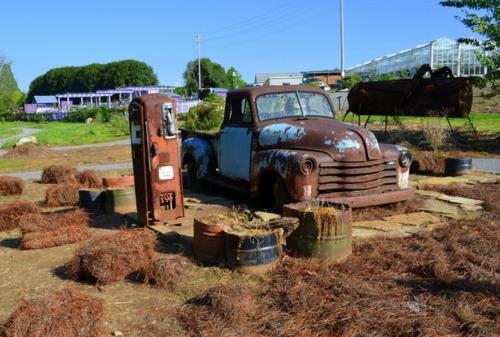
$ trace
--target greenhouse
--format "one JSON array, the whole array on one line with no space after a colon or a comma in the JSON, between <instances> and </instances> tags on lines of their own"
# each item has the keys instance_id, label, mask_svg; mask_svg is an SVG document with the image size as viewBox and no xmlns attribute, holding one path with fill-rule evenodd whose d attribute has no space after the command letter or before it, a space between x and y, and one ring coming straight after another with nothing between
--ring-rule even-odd
<instances>
[{"instance_id":1,"label":"greenhouse","mask_svg":"<svg viewBox=\"0 0 500 337\"><path fill-rule=\"evenodd\" d=\"M453 72L454 76L484 76L487 72L487 68L480 63L475 54L480 49L477 47L457 42L447 38L439 38L439 39L408 49L363 63L347 69L346 74L358 73L362 76L370 77L395 72L406 69L412 74L423 64L430 64L433 69L440 68L447 65Z\"/></svg>"}]
</instances>

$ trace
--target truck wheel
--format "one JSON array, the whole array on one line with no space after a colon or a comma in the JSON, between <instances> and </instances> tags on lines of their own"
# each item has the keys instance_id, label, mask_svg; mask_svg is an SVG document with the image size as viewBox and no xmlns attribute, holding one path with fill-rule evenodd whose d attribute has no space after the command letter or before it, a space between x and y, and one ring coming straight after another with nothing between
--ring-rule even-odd
<instances>
[{"instance_id":1,"label":"truck wheel","mask_svg":"<svg viewBox=\"0 0 500 337\"><path fill-rule=\"evenodd\" d=\"M280 212L282 211L283 207L283 205L291 202L291 199L289 194L283 181L280 177L277 177L274 184L273 192L275 209Z\"/></svg>"}]
</instances>

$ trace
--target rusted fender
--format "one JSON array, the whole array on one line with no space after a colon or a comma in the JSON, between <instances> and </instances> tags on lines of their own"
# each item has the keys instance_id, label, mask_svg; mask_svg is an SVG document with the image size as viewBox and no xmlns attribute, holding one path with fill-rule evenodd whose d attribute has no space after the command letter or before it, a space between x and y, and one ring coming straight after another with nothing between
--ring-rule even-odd
<instances>
[{"instance_id":1,"label":"rusted fender","mask_svg":"<svg viewBox=\"0 0 500 337\"><path fill-rule=\"evenodd\" d=\"M216 158L215 153L211 144L207 141L202 139L196 138L188 138L182 141L182 152L181 156L182 160L182 164L184 165L186 160L189 156L198 164L198 178L206 177L208 175L215 169L216 165Z\"/></svg>"}]
</instances>

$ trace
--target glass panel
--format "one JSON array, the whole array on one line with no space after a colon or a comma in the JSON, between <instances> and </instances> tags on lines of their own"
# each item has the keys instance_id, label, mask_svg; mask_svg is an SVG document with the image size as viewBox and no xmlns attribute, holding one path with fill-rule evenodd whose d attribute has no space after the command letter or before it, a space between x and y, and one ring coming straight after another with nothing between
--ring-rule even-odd
<instances>
[{"instance_id":1,"label":"glass panel","mask_svg":"<svg viewBox=\"0 0 500 337\"><path fill-rule=\"evenodd\" d=\"M325 95L316 93L297 92L288 92L290 93L268 94L259 96L256 101L258 116L261 121L272 119L291 117L302 117L302 110L305 116L320 116L333 118L334 115L332 110Z\"/></svg>"}]
</instances>

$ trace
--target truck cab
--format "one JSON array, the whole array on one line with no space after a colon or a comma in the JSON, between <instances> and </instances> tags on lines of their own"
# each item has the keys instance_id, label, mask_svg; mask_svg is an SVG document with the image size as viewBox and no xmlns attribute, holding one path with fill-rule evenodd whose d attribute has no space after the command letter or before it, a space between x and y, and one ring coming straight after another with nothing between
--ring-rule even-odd
<instances>
[{"instance_id":1,"label":"truck cab","mask_svg":"<svg viewBox=\"0 0 500 337\"><path fill-rule=\"evenodd\" d=\"M336 120L332 102L322 89L305 86L269 86L247 88L231 91L227 94L224 119L219 132L212 134L183 130L182 162L188 170L188 181L193 185L200 181L204 181L248 193L266 203L280 207L283 203L317 199L349 203L353 208L390 203L406 200L412 197L414 191L408 188L408 175L412 157L408 150L402 147L388 144L379 144L375 136L369 130Z\"/></svg>"}]
</instances>

